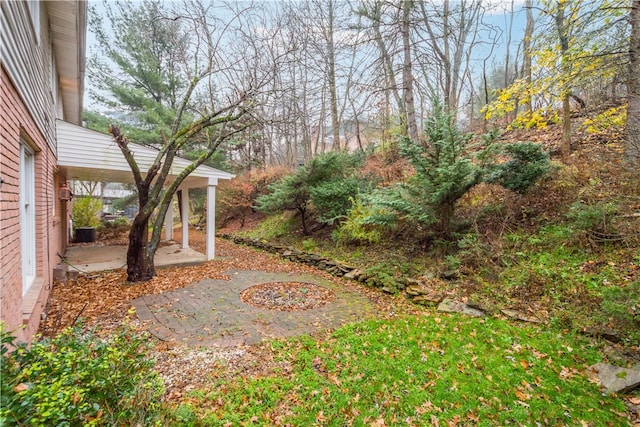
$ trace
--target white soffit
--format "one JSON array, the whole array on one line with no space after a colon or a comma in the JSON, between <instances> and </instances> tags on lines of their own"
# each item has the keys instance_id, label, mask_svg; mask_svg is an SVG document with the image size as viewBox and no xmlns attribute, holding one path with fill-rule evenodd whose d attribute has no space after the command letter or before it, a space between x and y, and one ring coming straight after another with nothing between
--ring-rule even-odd
<instances>
[{"instance_id":1,"label":"white soffit","mask_svg":"<svg viewBox=\"0 0 640 427\"><path fill-rule=\"evenodd\" d=\"M111 136L63 121L57 120L58 155L58 168L69 179L89 181L106 182L134 183L133 175L129 166L121 151ZM182 188L204 187L211 183L215 183L220 179L226 180L233 179L235 175L210 167L202 165L197 168L183 181ZM129 142L129 148L132 152L144 176L152 164L158 152L154 149ZM192 162L177 156L173 162L168 182L174 178Z\"/></svg>"},{"instance_id":2,"label":"white soffit","mask_svg":"<svg viewBox=\"0 0 640 427\"><path fill-rule=\"evenodd\" d=\"M63 103L65 118L75 123L80 123L82 112L82 100L84 89L85 60L87 17L87 1L65 0L67 1L51 1L43 2L47 9L51 34L52 45L56 56L56 63Z\"/></svg>"}]
</instances>

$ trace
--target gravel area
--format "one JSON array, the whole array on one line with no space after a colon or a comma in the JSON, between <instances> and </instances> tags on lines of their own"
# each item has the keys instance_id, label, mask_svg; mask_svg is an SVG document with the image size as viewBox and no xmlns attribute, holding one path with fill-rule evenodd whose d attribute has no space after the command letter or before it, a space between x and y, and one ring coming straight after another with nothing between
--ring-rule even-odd
<instances>
[{"instance_id":1,"label":"gravel area","mask_svg":"<svg viewBox=\"0 0 640 427\"><path fill-rule=\"evenodd\" d=\"M293 311L314 309L322 306L335 299L335 293L331 290L311 283L291 282L278 282L270 283L260 284L247 289L240 294L240 299L247 304L260 308L283 311Z\"/></svg>"}]
</instances>

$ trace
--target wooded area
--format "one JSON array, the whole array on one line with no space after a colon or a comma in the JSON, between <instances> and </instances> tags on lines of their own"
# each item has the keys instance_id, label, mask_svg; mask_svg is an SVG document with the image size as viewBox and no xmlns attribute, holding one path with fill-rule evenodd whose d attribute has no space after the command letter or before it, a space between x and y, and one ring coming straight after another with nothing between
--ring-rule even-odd
<instances>
[{"instance_id":1,"label":"wooded area","mask_svg":"<svg viewBox=\"0 0 640 427\"><path fill-rule=\"evenodd\" d=\"M54 284L41 331L45 337L27 346L0 328L1 394L0 425L369 425L535 425L632 426L640 421L640 63L640 0L370 0L105 2L91 11L90 30L96 35L88 68L91 102L85 116L88 127L110 133L131 169L139 207L133 223L102 221L102 245L124 245L128 228L127 272L109 269ZM213 240L213 233L203 233L203 194L195 187L177 207L173 199L186 176L203 163L235 172L237 178L217 186L218 259L154 271L154 257L164 226L172 229L173 208L182 215L183 239L200 251ZM130 141L158 149L152 167L142 171L130 149ZM90 195L73 207L95 222ZM177 175L168 174L178 155L193 161ZM187 200L195 210L190 218L184 211Z\"/></svg>"},{"instance_id":2,"label":"wooded area","mask_svg":"<svg viewBox=\"0 0 640 427\"><path fill-rule=\"evenodd\" d=\"M214 161L239 171L272 165L294 166L306 163L312 156L329 151L365 150L393 143L395 134L401 133L418 142L433 98L441 99L459 127L473 130L506 127L537 128L560 122L564 124L562 155L569 156L572 133L570 118L577 115L591 118L610 109L615 120L625 120L627 103L631 104L628 128L627 160L637 164L637 138L632 126L638 121L634 100L634 51L637 47L636 1L533 0L504 2L462 1L309 1L302 2L212 3L194 1L170 3L147 2L136 5L107 2L93 13L92 27L98 41L89 68L94 108L131 129L132 141L162 145L161 131L170 136L171 128L221 107L239 94L252 94L247 99L254 120L250 128L221 145ZM104 127L105 121L90 113L87 118L90 126ZM202 152L202 142L195 141L183 154Z\"/></svg>"}]
</instances>

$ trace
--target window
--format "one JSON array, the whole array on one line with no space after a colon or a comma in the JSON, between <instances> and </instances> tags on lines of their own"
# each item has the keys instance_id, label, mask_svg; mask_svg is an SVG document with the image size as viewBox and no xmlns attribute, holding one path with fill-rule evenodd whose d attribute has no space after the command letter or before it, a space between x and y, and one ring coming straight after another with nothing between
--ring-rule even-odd
<instances>
[{"instance_id":1,"label":"window","mask_svg":"<svg viewBox=\"0 0 640 427\"><path fill-rule=\"evenodd\" d=\"M33 283L35 278L36 264L35 214L35 159L33 150L23 142L21 143L20 160L20 235L21 247L23 295L25 295Z\"/></svg>"}]
</instances>

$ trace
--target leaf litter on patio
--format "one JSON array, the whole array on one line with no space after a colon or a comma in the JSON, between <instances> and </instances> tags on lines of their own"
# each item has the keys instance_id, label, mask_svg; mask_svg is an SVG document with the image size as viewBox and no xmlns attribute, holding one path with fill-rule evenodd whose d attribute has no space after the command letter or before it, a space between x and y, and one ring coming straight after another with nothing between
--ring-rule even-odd
<instances>
[{"instance_id":1,"label":"leaf litter on patio","mask_svg":"<svg viewBox=\"0 0 640 427\"><path fill-rule=\"evenodd\" d=\"M75 281L54 284L47 308L47 318L41 327L41 333L46 336L54 334L64 328L81 321L87 327L98 327L106 333L116 328L125 318L131 308L131 301L142 296L162 293L182 288L207 278L229 280L225 272L233 270L259 270L269 272L315 275L361 294L368 298L380 317L387 318L402 314L423 312L423 309L410 303L400 296L391 296L352 281L338 278L311 267L290 262L271 254L246 247L221 239L216 239L216 260L193 266L157 269L157 276L148 282L136 283L127 282L125 270L102 272L82 275ZM168 399L180 399L185 391L207 383L212 376L270 372L282 363L273 363L273 352L267 345L249 346L239 346L234 349L177 347L158 341L154 354L157 361L156 368L165 380ZM190 246L203 251L204 243L197 239ZM332 291L324 293L312 292L317 297L331 298ZM322 301L314 299L312 306L322 306Z\"/></svg>"}]
</instances>

